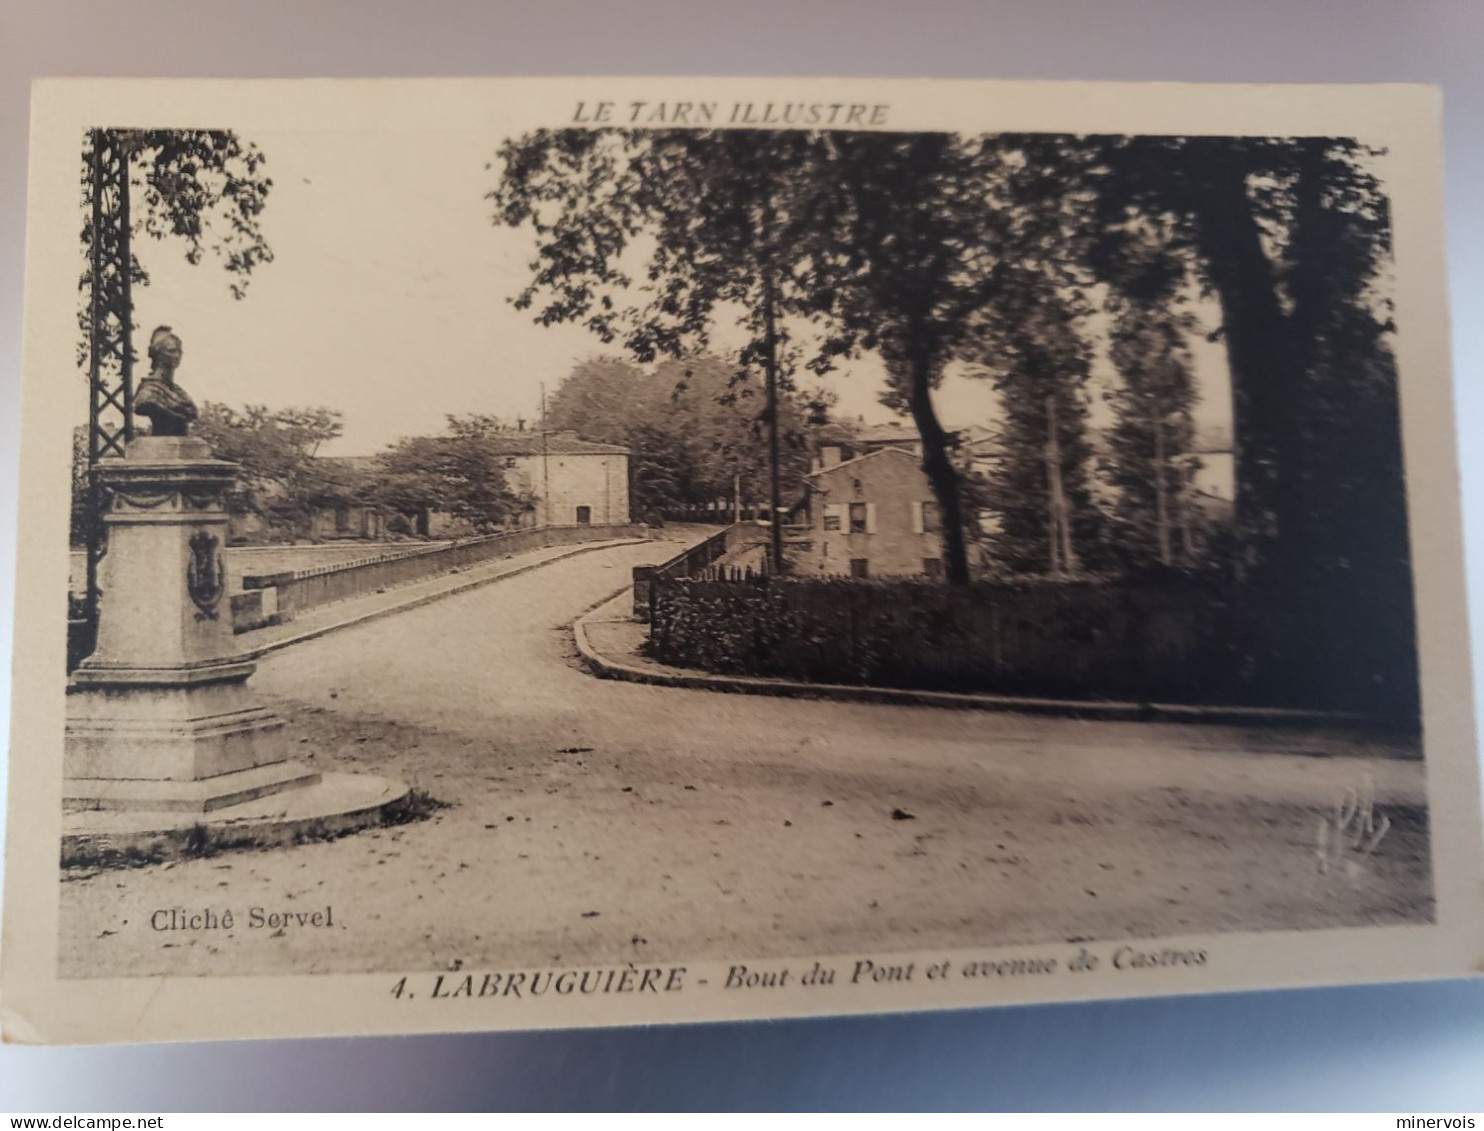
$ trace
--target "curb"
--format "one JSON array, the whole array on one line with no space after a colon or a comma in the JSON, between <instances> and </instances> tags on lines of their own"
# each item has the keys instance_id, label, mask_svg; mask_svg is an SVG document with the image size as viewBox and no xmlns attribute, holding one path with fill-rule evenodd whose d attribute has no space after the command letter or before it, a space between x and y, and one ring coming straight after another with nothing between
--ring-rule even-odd
<instances>
[{"instance_id":1,"label":"curb","mask_svg":"<svg viewBox=\"0 0 1484 1131\"><path fill-rule=\"evenodd\" d=\"M473 579L437 593L426 594L403 603L371 611L256 647L248 647L242 654L244 658L254 658L326 635L332 632L414 609L444 598L460 594L523 574L550 564L592 551L642 543L648 539L625 539L572 547L570 551L493 576Z\"/></svg>"},{"instance_id":2,"label":"curb","mask_svg":"<svg viewBox=\"0 0 1484 1131\"><path fill-rule=\"evenodd\" d=\"M342 811L236 821L195 814L177 814L182 819L171 825L152 829L63 832L59 862L62 868L95 868L103 870L134 865L162 863L238 850L265 849L335 839L370 828L395 824L412 806L412 788L399 780L386 778L384 795Z\"/></svg>"},{"instance_id":3,"label":"curb","mask_svg":"<svg viewBox=\"0 0 1484 1131\"><path fill-rule=\"evenodd\" d=\"M1290 709L1250 707L1214 707L1174 704L1053 699L799 682L772 678L658 671L615 660L599 653L588 638L585 623L594 612L626 590L621 590L576 618L571 627L581 659L596 677L636 683L729 693L957 709L1053 715L1080 719L1262 725L1381 725L1396 726L1361 715Z\"/></svg>"}]
</instances>

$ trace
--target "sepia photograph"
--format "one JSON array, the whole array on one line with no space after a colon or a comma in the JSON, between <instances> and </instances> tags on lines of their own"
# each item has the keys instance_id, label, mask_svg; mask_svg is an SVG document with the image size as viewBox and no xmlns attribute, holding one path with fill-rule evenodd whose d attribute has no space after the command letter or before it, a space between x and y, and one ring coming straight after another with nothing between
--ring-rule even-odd
<instances>
[{"instance_id":1,"label":"sepia photograph","mask_svg":"<svg viewBox=\"0 0 1484 1131\"><path fill-rule=\"evenodd\" d=\"M1166 128L1110 112L1064 116L1065 128L993 127L992 99L933 121L898 87L743 83L740 98L669 79L647 98L607 79L505 93L499 114L419 118L417 86L397 114L252 113L150 117L147 96L114 117L59 114L45 152L72 156L32 235L28 382L52 438L27 451L22 557L66 564L67 605L21 588L49 642L17 657L57 707L47 742L16 749L57 801L12 788L12 839L47 836L54 981L373 975L378 1009L467 997L497 1004L443 1019L447 1027L592 1023L574 1014L536 1015L546 997L616 1010L700 995L688 1017L849 1010L852 988L873 1008L1172 990L1291 977L1217 961L1222 941L1467 927L1479 910L1442 905L1439 874L1477 888L1478 860L1440 850L1437 783L1451 783L1450 845L1478 832L1472 746L1425 725L1414 442L1402 410L1409 382L1447 398L1447 367L1408 370L1397 198L1419 170L1397 160L1394 130ZM1426 499L1456 536L1457 487L1430 467ZM1080 970L1118 982L1051 989ZM1419 944L1429 969L1455 944ZM1460 584L1450 558L1433 593Z\"/></svg>"}]
</instances>

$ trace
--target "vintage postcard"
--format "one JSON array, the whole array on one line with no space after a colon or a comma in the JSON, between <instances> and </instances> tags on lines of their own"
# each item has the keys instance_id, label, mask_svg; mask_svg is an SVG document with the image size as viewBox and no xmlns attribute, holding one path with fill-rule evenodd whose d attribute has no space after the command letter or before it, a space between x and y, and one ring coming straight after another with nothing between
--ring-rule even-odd
<instances>
[{"instance_id":1,"label":"vintage postcard","mask_svg":"<svg viewBox=\"0 0 1484 1131\"><path fill-rule=\"evenodd\" d=\"M93 1042L580 1026L855 1013L1469 975L1484 962L1484 877L1449 366L1438 96L1425 87L1249 87L780 79L590 79L426 81L49 81L35 88L30 170L22 481L0 1012L12 1042Z\"/></svg>"}]
</instances>

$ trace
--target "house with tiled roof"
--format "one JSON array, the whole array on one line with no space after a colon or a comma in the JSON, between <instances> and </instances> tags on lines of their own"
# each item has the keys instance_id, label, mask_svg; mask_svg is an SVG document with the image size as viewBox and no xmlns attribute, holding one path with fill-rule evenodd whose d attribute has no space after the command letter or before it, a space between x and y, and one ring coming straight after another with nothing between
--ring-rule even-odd
<instances>
[{"instance_id":1,"label":"house with tiled roof","mask_svg":"<svg viewBox=\"0 0 1484 1131\"><path fill-rule=\"evenodd\" d=\"M894 420L881 424L847 423L834 426L829 432L821 436L814 470L888 448L907 452L922 457L922 441L912 421ZM962 428L946 427L949 434L957 439L956 451L961 461L971 464L984 458L984 453L992 444L993 434L990 429L975 424Z\"/></svg>"},{"instance_id":2,"label":"house with tiled roof","mask_svg":"<svg viewBox=\"0 0 1484 1131\"><path fill-rule=\"evenodd\" d=\"M629 522L629 449L583 439L575 432L513 431L488 438L489 445L504 458L504 472L509 488L532 499L535 507L521 519L523 525L623 524ZM317 540L384 538L388 532L388 516L376 506L355 501L353 488L311 509L309 534ZM322 457L314 462L325 483L364 481L380 473L380 456ZM470 533L465 524L430 505L406 516L412 533L433 538L453 537Z\"/></svg>"},{"instance_id":3,"label":"house with tiled roof","mask_svg":"<svg viewBox=\"0 0 1484 1131\"><path fill-rule=\"evenodd\" d=\"M920 456L904 447L881 447L846 460L835 460L832 454L806 478L807 494L805 511L808 534L798 540L789 560L793 571L800 574L849 576L858 578L915 575L942 577L941 523L935 496L921 465Z\"/></svg>"},{"instance_id":4,"label":"house with tiled roof","mask_svg":"<svg viewBox=\"0 0 1484 1131\"><path fill-rule=\"evenodd\" d=\"M506 475L511 488L528 494L537 501L532 520L539 525L625 524L629 522L629 448L586 440L573 431L539 432L520 431L498 436L495 441L506 457Z\"/></svg>"}]
</instances>

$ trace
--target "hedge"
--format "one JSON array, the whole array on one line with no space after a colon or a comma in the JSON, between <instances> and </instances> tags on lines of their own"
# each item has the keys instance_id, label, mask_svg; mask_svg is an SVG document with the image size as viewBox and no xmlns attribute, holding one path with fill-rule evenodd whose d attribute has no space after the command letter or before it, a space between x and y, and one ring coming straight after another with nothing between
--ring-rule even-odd
<instances>
[{"instance_id":1,"label":"hedge","mask_svg":"<svg viewBox=\"0 0 1484 1131\"><path fill-rule=\"evenodd\" d=\"M1175 577L1148 584L1103 582L982 582L960 587L919 579L760 578L744 581L668 579L656 584L648 652L663 663L721 673L781 677L812 682L1065 698L1321 709L1409 717L1416 712L1415 664L1406 648L1354 646L1302 618L1265 615L1255 592L1194 577Z\"/></svg>"}]
</instances>

